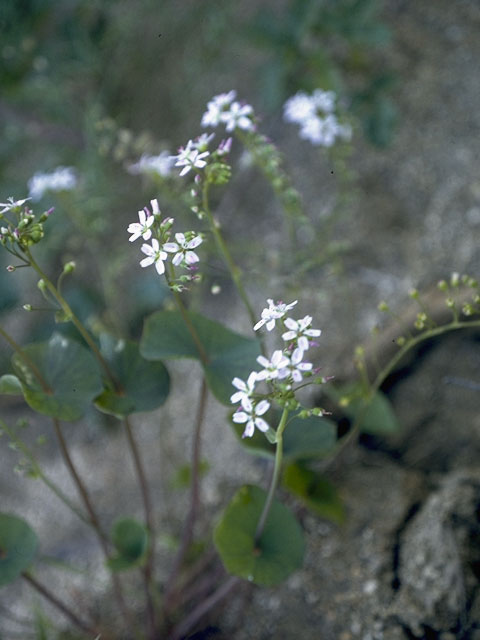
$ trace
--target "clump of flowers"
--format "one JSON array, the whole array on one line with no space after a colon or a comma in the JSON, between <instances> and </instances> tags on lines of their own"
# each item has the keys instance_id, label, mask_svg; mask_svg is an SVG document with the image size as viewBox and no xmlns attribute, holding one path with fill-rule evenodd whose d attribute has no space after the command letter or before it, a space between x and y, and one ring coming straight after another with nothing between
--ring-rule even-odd
<instances>
[{"instance_id":1,"label":"clump of flowers","mask_svg":"<svg viewBox=\"0 0 480 640\"><path fill-rule=\"evenodd\" d=\"M350 125L340 123L336 112L336 94L332 91L325 91L317 88L310 96L301 90L284 103L284 121L300 125L300 137L310 141L313 145L331 147L338 138L349 140L352 134Z\"/></svg>"},{"instance_id":2,"label":"clump of flowers","mask_svg":"<svg viewBox=\"0 0 480 640\"><path fill-rule=\"evenodd\" d=\"M60 166L50 173L38 172L28 181L28 185L30 198L34 201L39 201L44 195L48 191L58 192L63 191L70 191L76 188L78 182L76 174L72 167L64 167Z\"/></svg>"},{"instance_id":3,"label":"clump of flowers","mask_svg":"<svg viewBox=\"0 0 480 640\"><path fill-rule=\"evenodd\" d=\"M252 106L248 104L236 101L236 90L214 96L207 104L207 111L202 115L201 125L204 127L216 127L221 124L224 124L227 132L232 132L236 129L251 131L255 130L254 115L254 111Z\"/></svg>"},{"instance_id":4,"label":"clump of flowers","mask_svg":"<svg viewBox=\"0 0 480 640\"><path fill-rule=\"evenodd\" d=\"M128 172L134 175L157 175L163 178L170 176L173 168L174 162L172 157L168 151L162 151L159 155L153 155L143 154L137 162L129 165L127 168Z\"/></svg>"},{"instance_id":5,"label":"clump of flowers","mask_svg":"<svg viewBox=\"0 0 480 640\"><path fill-rule=\"evenodd\" d=\"M280 302L274 303L273 299L267 299L268 307L262 311L260 321L253 326L256 331L265 326L268 331L275 329L277 321L286 331L282 332L281 337L286 344L283 349L278 349L273 352L270 359L263 355L258 356L257 361L262 368L258 371L252 371L245 382L235 376L232 383L236 390L231 397L231 403L241 405L233 415L233 422L246 425L242 437L252 437L256 428L273 438L273 431L267 421L262 416L271 408L271 401L275 400L279 405L294 410L300 408L300 404L295 397L295 392L299 387L294 384L304 386L303 379L315 375L318 371L313 369L313 363L304 361L304 356L310 347L317 344L313 339L321 335L320 329L311 329L312 317L309 316L296 320L285 315L296 305L297 301L287 304ZM301 410L302 417L309 415L323 415L323 409ZM266 393L258 393L257 384L266 381L271 389ZM316 378L315 383L327 382L325 378Z\"/></svg>"},{"instance_id":6,"label":"clump of flowers","mask_svg":"<svg viewBox=\"0 0 480 640\"><path fill-rule=\"evenodd\" d=\"M43 224L54 209L47 210L40 215L35 215L26 203L31 199L31 197L18 200L10 197L6 203L0 203L0 218L1 222L0 231L0 244L4 246L10 253L25 263L24 254L30 246L37 243L43 238L44 234ZM12 272L16 267L10 266L6 268Z\"/></svg>"},{"instance_id":7,"label":"clump of flowers","mask_svg":"<svg viewBox=\"0 0 480 640\"><path fill-rule=\"evenodd\" d=\"M175 242L170 241L172 227L175 219L167 217L161 220L161 212L157 200L153 199L151 203L151 211L147 206L137 212L139 221L130 224L126 230L131 234L130 243L140 238L151 243L145 242L140 249L145 256L140 262L140 266L144 268L153 265L160 276L166 274L166 268L165 264L168 260L169 253L172 257L172 265L176 267L181 266L187 268L192 274L180 276L177 283L169 282L170 286L178 292L185 288L183 282L198 280L199 276L194 273L199 257L194 251L203 241L201 235L194 231L190 231L183 233L175 233Z\"/></svg>"}]
</instances>

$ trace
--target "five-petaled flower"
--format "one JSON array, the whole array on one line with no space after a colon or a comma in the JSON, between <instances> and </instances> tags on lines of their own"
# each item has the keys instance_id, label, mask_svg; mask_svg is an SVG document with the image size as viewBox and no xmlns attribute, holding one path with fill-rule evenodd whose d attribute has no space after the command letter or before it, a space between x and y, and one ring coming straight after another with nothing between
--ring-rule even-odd
<instances>
[{"instance_id":1,"label":"five-petaled flower","mask_svg":"<svg viewBox=\"0 0 480 640\"><path fill-rule=\"evenodd\" d=\"M257 404L252 403L247 397L242 403L241 410L234 413L232 418L235 423L246 423L246 425L242 438L254 436L253 435L255 427L264 432L268 431L270 427L264 419L260 417L268 411L270 404L267 400L262 400Z\"/></svg>"},{"instance_id":2,"label":"five-petaled flower","mask_svg":"<svg viewBox=\"0 0 480 640\"><path fill-rule=\"evenodd\" d=\"M261 312L261 320L252 328L256 331L265 324L268 331L272 331L275 326L276 320L282 318L288 310L297 304L297 301L287 304L280 302L274 305L273 299L267 299L269 306Z\"/></svg>"},{"instance_id":3,"label":"five-petaled flower","mask_svg":"<svg viewBox=\"0 0 480 640\"><path fill-rule=\"evenodd\" d=\"M282 338L287 341L296 341L298 348L304 351L308 350L310 343L308 337L317 337L321 335L321 331L319 330L309 328L312 321L312 317L308 315L303 318L304 319L295 320L291 318L286 318L284 322L285 326L290 330L282 334Z\"/></svg>"},{"instance_id":4,"label":"five-petaled flower","mask_svg":"<svg viewBox=\"0 0 480 640\"><path fill-rule=\"evenodd\" d=\"M176 242L169 242L164 244L163 247L164 251L177 254L172 258L172 262L176 267L184 261L187 265L191 265L199 261L197 254L193 250L201 244L203 240L200 236L195 236L188 241L183 233L176 233L175 236Z\"/></svg>"},{"instance_id":5,"label":"five-petaled flower","mask_svg":"<svg viewBox=\"0 0 480 640\"><path fill-rule=\"evenodd\" d=\"M154 222L154 216L149 214L148 210L143 209L138 211L139 221L138 223L132 223L128 226L127 231L132 234L128 241L132 242L136 240L141 236L144 240L148 240L152 237L152 232L150 228Z\"/></svg>"},{"instance_id":6,"label":"five-petaled flower","mask_svg":"<svg viewBox=\"0 0 480 640\"><path fill-rule=\"evenodd\" d=\"M254 129L254 124L251 118L253 114L253 109L251 105L246 104L242 105L238 102L233 102L230 106L229 110L222 112L220 117L221 121L225 123L226 127L226 131L230 132L237 128L248 131Z\"/></svg>"},{"instance_id":7,"label":"five-petaled flower","mask_svg":"<svg viewBox=\"0 0 480 640\"><path fill-rule=\"evenodd\" d=\"M144 244L142 245L141 250L147 257L142 259L140 263L141 267L146 267L154 264L159 275L163 275L165 271L165 267L164 262L168 257L166 252L161 248L157 239L153 237L152 241L152 245Z\"/></svg>"},{"instance_id":8,"label":"five-petaled flower","mask_svg":"<svg viewBox=\"0 0 480 640\"><path fill-rule=\"evenodd\" d=\"M236 97L236 91L232 89L232 91L215 96L207 103L207 110L202 117L201 124L204 128L209 126L214 127L220 125L222 114L229 106Z\"/></svg>"}]
</instances>

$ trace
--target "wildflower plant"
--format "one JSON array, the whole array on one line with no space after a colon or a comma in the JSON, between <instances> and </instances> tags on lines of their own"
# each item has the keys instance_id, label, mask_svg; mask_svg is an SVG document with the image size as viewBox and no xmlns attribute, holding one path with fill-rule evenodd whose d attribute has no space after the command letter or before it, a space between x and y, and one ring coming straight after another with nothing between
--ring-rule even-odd
<instances>
[{"instance_id":1,"label":"wildflower plant","mask_svg":"<svg viewBox=\"0 0 480 640\"><path fill-rule=\"evenodd\" d=\"M314 350L322 333L311 316L298 312L304 301L285 302L268 298L266 307L260 312L251 301L237 265L210 206L210 188L226 186L233 174L227 155L238 141L249 149L288 211L298 213L300 202L273 144L257 131L258 121L251 106L237 100L233 90L212 98L202 119L203 126L225 128L225 139L208 132L188 140L171 159L189 203L190 222L184 226L162 211L157 198L141 209L125 231L125 245L133 250L138 247L139 270L150 269L169 289L174 308L161 309L146 317L140 342L107 330L93 331L83 324L61 291L63 280L74 273L75 264L67 261L55 283L36 260L35 247L44 237L44 227L53 211L33 212L30 198L10 199L0 205L0 244L12 256L11 275L20 267L30 268L38 275L38 287L57 323L72 323L80 340L55 332L47 341L20 346L2 326L0 335L13 350L11 370L0 377L0 393L21 396L32 410L50 418L59 449L78 494L78 500L70 499L43 468L33 449L24 442L20 428L0 421L1 429L21 455L21 464L93 531L99 544L111 581L111 592L118 609L118 622L78 611L38 579L34 569L39 541L31 526L15 514L0 513L0 587L22 577L87 637L112 637L112 628L129 638L185 638L212 607L228 595L244 579L260 585L275 586L303 565L305 545L302 529L292 512L275 497L280 484L315 512L341 520L341 507L316 495L319 478L312 466L317 459L332 458L357 434L394 415L380 389L383 379L409 348L423 339L453 329L480 325L480 300L476 280L459 276L441 285L454 320L438 328L422 305L415 325L419 333L396 340L400 349L373 380L360 350L356 358L361 381L353 388L334 387L329 376L320 375ZM132 415L160 408L169 397L171 381L166 361L186 357L201 364L200 397L192 441L190 502L179 543L164 584L160 587L157 557L158 537L153 513L163 507L151 496L148 473L132 425ZM246 449L274 461L265 488L246 484L235 493L213 530L213 541L226 572L221 585L212 585L211 595L192 609L187 596L194 576L188 576L189 554L195 544L194 527L199 511L201 451L207 393L230 410L226 423ZM88 486L72 458L62 423L79 421L92 407L121 421L142 496L144 516L141 521L131 517L119 518L107 533ZM250 336L244 336L190 308L187 298L204 270L204 250L213 244L224 262L251 324ZM314 401L305 406L303 390L313 384L353 418L354 428L338 442L336 425ZM136 616L118 574L138 571L143 584L144 610ZM474 293L460 308L454 295L461 285ZM317 94L326 109L334 98ZM24 309L34 313L36 306L26 303Z\"/></svg>"}]
</instances>

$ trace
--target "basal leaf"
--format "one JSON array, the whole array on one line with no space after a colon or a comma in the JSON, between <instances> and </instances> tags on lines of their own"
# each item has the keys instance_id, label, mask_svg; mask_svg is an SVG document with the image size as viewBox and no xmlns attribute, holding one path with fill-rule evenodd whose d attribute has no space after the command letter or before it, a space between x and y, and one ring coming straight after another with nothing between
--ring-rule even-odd
<instances>
[{"instance_id":1,"label":"basal leaf","mask_svg":"<svg viewBox=\"0 0 480 640\"><path fill-rule=\"evenodd\" d=\"M10 374L6 374L0 377L0 394L17 395L22 395L23 392L21 384L19 380L16 376Z\"/></svg>"},{"instance_id":2,"label":"basal leaf","mask_svg":"<svg viewBox=\"0 0 480 640\"><path fill-rule=\"evenodd\" d=\"M114 525L112 531L112 540L117 552L116 556L112 557L107 561L107 565L114 571L120 571L125 570L142 565L145 559L148 547L148 532L145 526L139 522L131 518L124 518L117 521Z\"/></svg>"},{"instance_id":3,"label":"basal leaf","mask_svg":"<svg viewBox=\"0 0 480 640\"><path fill-rule=\"evenodd\" d=\"M72 422L81 418L87 408L102 389L102 383L97 362L91 353L79 343L55 333L49 341L26 346L22 350L27 359L22 358L17 352L12 359L13 368L21 384L25 400L37 412ZM37 371L47 386L48 390L39 381Z\"/></svg>"},{"instance_id":4,"label":"basal leaf","mask_svg":"<svg viewBox=\"0 0 480 640\"><path fill-rule=\"evenodd\" d=\"M277 500L274 501L263 532L257 544L254 539L257 525L263 509L267 493L256 486L246 485L237 492L228 506L214 532L214 541L223 563L228 572L258 584L269 586L278 584L284 580L292 573L302 566L305 548L303 532L291 512Z\"/></svg>"},{"instance_id":5,"label":"basal leaf","mask_svg":"<svg viewBox=\"0 0 480 640\"><path fill-rule=\"evenodd\" d=\"M152 410L162 405L168 396L170 384L170 378L167 370L162 362L147 361L140 355L138 347L134 342L122 340L115 341L109 337L103 337L101 349L102 353L109 365L121 390L106 389L96 398L95 403L99 410L120 417L124 417L132 413Z\"/></svg>"},{"instance_id":6,"label":"basal leaf","mask_svg":"<svg viewBox=\"0 0 480 640\"><path fill-rule=\"evenodd\" d=\"M371 399L366 398L360 383L353 383L339 388L329 389L329 392L336 401L340 401L343 397L347 400L341 403L341 408L350 419L357 421L360 431L374 435L386 435L395 433L400 430L400 426L390 402L386 396L381 391L377 391Z\"/></svg>"},{"instance_id":7,"label":"basal leaf","mask_svg":"<svg viewBox=\"0 0 480 640\"><path fill-rule=\"evenodd\" d=\"M160 311L149 316L146 320L140 346L140 352L145 359L150 360L187 357L199 360L204 368L207 382L211 390L220 402L227 404L233 392L231 382L234 377L246 378L256 365L256 358L260 352L258 340L246 338L231 331L219 323L196 313L188 312L188 316L200 343L207 358L207 362L203 362L201 351L180 313L173 311Z\"/></svg>"},{"instance_id":8,"label":"basal leaf","mask_svg":"<svg viewBox=\"0 0 480 640\"><path fill-rule=\"evenodd\" d=\"M16 516L0 513L0 587L15 580L25 570L30 566L37 552L38 542L36 534L24 520Z\"/></svg>"}]
</instances>

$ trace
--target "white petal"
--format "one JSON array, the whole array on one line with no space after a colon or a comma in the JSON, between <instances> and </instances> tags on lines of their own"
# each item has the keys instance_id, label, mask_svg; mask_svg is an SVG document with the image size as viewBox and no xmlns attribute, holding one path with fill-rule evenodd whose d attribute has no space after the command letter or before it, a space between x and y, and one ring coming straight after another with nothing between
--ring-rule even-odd
<instances>
[{"instance_id":1,"label":"white petal","mask_svg":"<svg viewBox=\"0 0 480 640\"><path fill-rule=\"evenodd\" d=\"M268 331L272 331L274 329L275 325L275 319L270 319L270 320L266 322L266 327Z\"/></svg>"},{"instance_id":2,"label":"white petal","mask_svg":"<svg viewBox=\"0 0 480 640\"><path fill-rule=\"evenodd\" d=\"M263 418L257 417L255 420L255 425L260 431L265 432L269 430L269 426L268 424Z\"/></svg>"},{"instance_id":3,"label":"white petal","mask_svg":"<svg viewBox=\"0 0 480 640\"><path fill-rule=\"evenodd\" d=\"M230 401L233 404L240 402L244 395L244 392L242 391L237 391L231 396Z\"/></svg>"},{"instance_id":4,"label":"white petal","mask_svg":"<svg viewBox=\"0 0 480 640\"><path fill-rule=\"evenodd\" d=\"M187 243L186 248L191 249L193 249L200 245L203 241L201 237L199 236L197 236L195 237Z\"/></svg>"},{"instance_id":5,"label":"white petal","mask_svg":"<svg viewBox=\"0 0 480 640\"><path fill-rule=\"evenodd\" d=\"M291 363L294 365L298 365L296 364L300 363L303 358L303 350L299 348L296 348L292 354L291 359Z\"/></svg>"},{"instance_id":6,"label":"white petal","mask_svg":"<svg viewBox=\"0 0 480 640\"><path fill-rule=\"evenodd\" d=\"M183 233L176 233L175 236L175 238L178 244L183 247L185 243L185 237Z\"/></svg>"},{"instance_id":7,"label":"white petal","mask_svg":"<svg viewBox=\"0 0 480 640\"><path fill-rule=\"evenodd\" d=\"M265 320L263 319L262 319L254 325L253 330L256 331L265 324Z\"/></svg>"},{"instance_id":8,"label":"white petal","mask_svg":"<svg viewBox=\"0 0 480 640\"><path fill-rule=\"evenodd\" d=\"M282 338L287 341L290 340L294 340L296 337L296 333L293 329L292 331L284 332L286 333L282 334ZM288 318L287 319L288 321Z\"/></svg>"},{"instance_id":9,"label":"white petal","mask_svg":"<svg viewBox=\"0 0 480 640\"><path fill-rule=\"evenodd\" d=\"M165 266L162 260L157 260L155 264L156 271L157 271L159 275L163 275L165 272Z\"/></svg>"},{"instance_id":10,"label":"white petal","mask_svg":"<svg viewBox=\"0 0 480 640\"><path fill-rule=\"evenodd\" d=\"M309 347L309 343L307 338L304 336L302 336L298 338L298 348L302 350L303 351L307 351Z\"/></svg>"},{"instance_id":11,"label":"white petal","mask_svg":"<svg viewBox=\"0 0 480 640\"><path fill-rule=\"evenodd\" d=\"M309 329L304 332L306 336L317 337L321 335L321 330L320 330Z\"/></svg>"},{"instance_id":12,"label":"white petal","mask_svg":"<svg viewBox=\"0 0 480 640\"><path fill-rule=\"evenodd\" d=\"M185 260L188 265L193 264L200 261L199 260L197 254L192 251L187 251L185 255Z\"/></svg>"},{"instance_id":13,"label":"white petal","mask_svg":"<svg viewBox=\"0 0 480 640\"><path fill-rule=\"evenodd\" d=\"M256 405L255 410L255 414L258 416L263 415L270 407L270 403L266 400L262 400Z\"/></svg>"},{"instance_id":14,"label":"white petal","mask_svg":"<svg viewBox=\"0 0 480 640\"><path fill-rule=\"evenodd\" d=\"M143 259L140 261L140 266L144 268L154 263L154 258L152 257L148 257Z\"/></svg>"},{"instance_id":15,"label":"white petal","mask_svg":"<svg viewBox=\"0 0 480 640\"><path fill-rule=\"evenodd\" d=\"M147 244L143 244L141 248L141 251L145 254L149 256L154 256L155 252L155 251L152 246Z\"/></svg>"},{"instance_id":16,"label":"white petal","mask_svg":"<svg viewBox=\"0 0 480 640\"><path fill-rule=\"evenodd\" d=\"M181 253L178 253L173 257L172 262L175 266L179 266L182 263L183 259L183 253L179 252Z\"/></svg>"},{"instance_id":17,"label":"white petal","mask_svg":"<svg viewBox=\"0 0 480 640\"><path fill-rule=\"evenodd\" d=\"M249 417L244 411L240 411L233 414L232 419L235 423L243 423L247 422L248 419L249 421Z\"/></svg>"},{"instance_id":18,"label":"white petal","mask_svg":"<svg viewBox=\"0 0 480 640\"><path fill-rule=\"evenodd\" d=\"M296 331L298 328L298 322L291 318L286 318L284 322L285 326L294 331Z\"/></svg>"},{"instance_id":19,"label":"white petal","mask_svg":"<svg viewBox=\"0 0 480 640\"><path fill-rule=\"evenodd\" d=\"M232 385L239 389L243 391L247 391L247 386L244 381L237 377L235 377L232 381Z\"/></svg>"},{"instance_id":20,"label":"white petal","mask_svg":"<svg viewBox=\"0 0 480 640\"><path fill-rule=\"evenodd\" d=\"M178 247L177 243L170 242L163 244L163 250L164 250L171 253L177 252L179 249L179 245Z\"/></svg>"},{"instance_id":21,"label":"white petal","mask_svg":"<svg viewBox=\"0 0 480 640\"><path fill-rule=\"evenodd\" d=\"M254 424L253 420L249 420L243 433L242 438L248 437L252 437L254 432Z\"/></svg>"},{"instance_id":22,"label":"white petal","mask_svg":"<svg viewBox=\"0 0 480 640\"><path fill-rule=\"evenodd\" d=\"M254 386L257 379L257 372L253 371L254 372L251 372L247 380L247 386L249 390L253 390Z\"/></svg>"}]
</instances>

